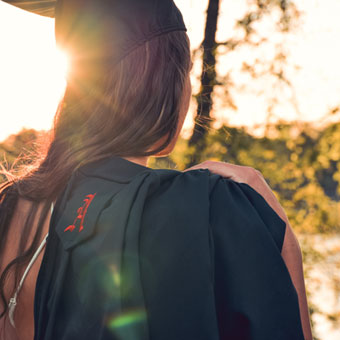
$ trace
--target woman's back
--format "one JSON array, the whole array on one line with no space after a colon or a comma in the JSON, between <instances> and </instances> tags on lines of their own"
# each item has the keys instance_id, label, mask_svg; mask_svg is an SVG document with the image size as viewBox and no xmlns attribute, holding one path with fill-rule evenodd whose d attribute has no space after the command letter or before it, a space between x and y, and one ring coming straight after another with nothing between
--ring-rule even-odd
<instances>
[{"instance_id":1,"label":"woman's back","mask_svg":"<svg viewBox=\"0 0 340 340\"><path fill-rule=\"evenodd\" d=\"M25 280L18 297L14 315L15 329L10 323L8 315L0 319L0 340L32 340L34 333L34 316L33 311L36 280L44 253L44 248L31 268ZM30 210L31 202L23 199L19 199L9 226L9 232L3 257L1 258L0 267L1 273L9 262L16 258L21 234L22 234L24 225ZM27 244L30 244L34 234L36 233L38 219L41 211L41 205L40 205L29 236ZM8 289L13 287L13 277L9 278L5 289L6 301L13 296L12 292ZM43 235L45 236L48 230L50 215L48 215L44 224Z\"/></svg>"},{"instance_id":2,"label":"woman's back","mask_svg":"<svg viewBox=\"0 0 340 340\"><path fill-rule=\"evenodd\" d=\"M281 255L285 224L255 191L249 187L211 174L205 170L182 173L170 170L154 170L131 163L118 157L113 157L102 162L80 169L73 177L55 207L45 255L37 283L36 309L35 313L36 339L94 339L109 340L118 338L195 340L248 339L256 340L303 339L297 295Z\"/></svg>"}]
</instances>

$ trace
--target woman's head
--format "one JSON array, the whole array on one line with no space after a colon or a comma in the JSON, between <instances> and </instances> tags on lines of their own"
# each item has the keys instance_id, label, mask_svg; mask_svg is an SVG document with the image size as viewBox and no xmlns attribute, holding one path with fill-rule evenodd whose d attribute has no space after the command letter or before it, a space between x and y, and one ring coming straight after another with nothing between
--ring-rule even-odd
<instances>
[{"instance_id":1,"label":"woman's head","mask_svg":"<svg viewBox=\"0 0 340 340\"><path fill-rule=\"evenodd\" d=\"M55 125L55 139L67 143L70 158L74 155L83 162L87 162L92 158L104 157L111 155L134 157L152 155L156 154L167 148L177 137L186 113L191 92L189 74L191 65L190 44L186 33L182 31L175 31L156 37L140 46L124 58L117 64L104 63L99 65L74 60L73 69L69 76L68 83L64 99L59 108Z\"/></svg>"},{"instance_id":2,"label":"woman's head","mask_svg":"<svg viewBox=\"0 0 340 340\"><path fill-rule=\"evenodd\" d=\"M99 2L92 0L58 0L55 15L56 40L60 46L68 52L71 58L71 72L63 103L61 104L55 129L55 139L61 138L68 142L70 151L77 154L77 157L86 161L90 158L112 155L139 157L156 154L168 147L172 143L177 133L188 90L188 75L191 67L190 46L182 16L180 12L172 0L127 0L123 3L110 0L103 0ZM90 156L85 149L91 150Z\"/></svg>"},{"instance_id":3,"label":"woman's head","mask_svg":"<svg viewBox=\"0 0 340 340\"><path fill-rule=\"evenodd\" d=\"M169 154L173 149L187 112L191 89L189 74L191 66L190 44L182 16L172 0L128 0L121 2L106 0L98 2L94 0L58 0L55 13L56 21L56 40L70 56L71 64L65 95L58 108L54 123L53 136L45 154L41 153L35 167L31 166L26 174L16 180L14 185L20 196L37 201L56 198L74 171L82 165L112 156L131 157L159 156Z\"/></svg>"}]
</instances>

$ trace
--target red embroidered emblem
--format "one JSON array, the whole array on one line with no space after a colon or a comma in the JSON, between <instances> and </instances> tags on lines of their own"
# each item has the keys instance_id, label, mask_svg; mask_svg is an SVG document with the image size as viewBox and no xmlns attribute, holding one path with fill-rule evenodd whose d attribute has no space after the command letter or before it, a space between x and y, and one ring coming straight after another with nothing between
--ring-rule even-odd
<instances>
[{"instance_id":1,"label":"red embroidered emblem","mask_svg":"<svg viewBox=\"0 0 340 340\"><path fill-rule=\"evenodd\" d=\"M74 221L72 225L68 226L64 231L64 232L69 231L73 232L74 231L76 227L75 225L78 219L79 221L80 219L79 232L81 232L84 228L84 220L89 206L96 195L96 192L95 194L91 194L87 195L83 202L85 202L82 207L78 208L77 212L77 216Z\"/></svg>"}]
</instances>

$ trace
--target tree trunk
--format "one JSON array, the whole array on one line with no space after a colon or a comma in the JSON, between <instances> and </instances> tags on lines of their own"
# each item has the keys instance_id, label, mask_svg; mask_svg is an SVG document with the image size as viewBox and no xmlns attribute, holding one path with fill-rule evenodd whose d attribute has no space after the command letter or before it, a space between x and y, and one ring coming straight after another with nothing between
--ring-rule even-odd
<instances>
[{"instance_id":1,"label":"tree trunk","mask_svg":"<svg viewBox=\"0 0 340 340\"><path fill-rule=\"evenodd\" d=\"M201 86L199 94L197 96L197 103L198 105L197 114L195 118L195 125L193 134L189 141L189 146L193 146L195 150L193 157L188 165L189 167L200 161L200 156L206 145L206 134L210 126L211 120L210 114L212 107L212 95L216 81L216 40L217 24L218 20L220 0L209 0L206 23L204 40L202 44L203 52L203 65L201 79Z\"/></svg>"}]
</instances>

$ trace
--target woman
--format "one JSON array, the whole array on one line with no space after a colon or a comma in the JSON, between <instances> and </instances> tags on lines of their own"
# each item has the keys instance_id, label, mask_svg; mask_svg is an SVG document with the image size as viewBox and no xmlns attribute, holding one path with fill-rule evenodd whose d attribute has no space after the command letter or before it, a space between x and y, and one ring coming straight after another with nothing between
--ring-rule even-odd
<instances>
[{"instance_id":1,"label":"woman","mask_svg":"<svg viewBox=\"0 0 340 340\"><path fill-rule=\"evenodd\" d=\"M147 167L148 156L167 156L174 148L187 112L191 93L189 74L191 66L189 43L181 15L172 0L128 0L124 1L58 0L29 2L7 1L36 13L56 17L56 40L72 57L72 68L65 94L56 114L53 138L44 157L22 177L5 183L1 188L0 243L1 268L0 291L2 296L0 327L3 339L102 339L203 339L311 339L302 269L301 252L282 209L260 175L250 169L221 163L206 162L184 172L169 170L154 170Z\"/></svg>"}]
</instances>

